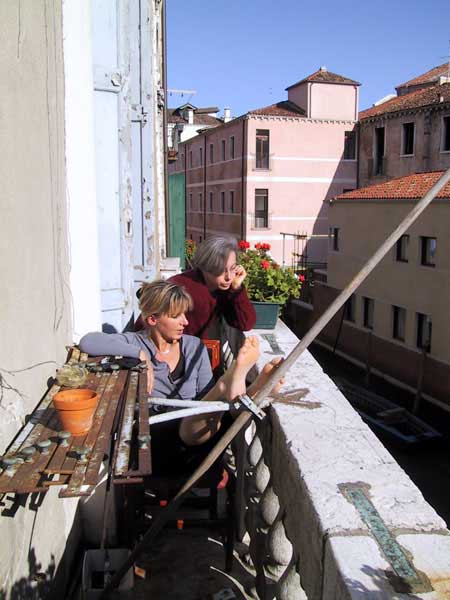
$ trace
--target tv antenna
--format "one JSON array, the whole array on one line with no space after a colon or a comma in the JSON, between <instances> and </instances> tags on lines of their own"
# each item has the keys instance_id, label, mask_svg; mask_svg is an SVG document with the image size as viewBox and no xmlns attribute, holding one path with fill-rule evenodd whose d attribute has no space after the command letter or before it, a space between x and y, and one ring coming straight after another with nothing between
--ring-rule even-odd
<instances>
[{"instance_id":1,"label":"tv antenna","mask_svg":"<svg viewBox=\"0 0 450 600\"><path fill-rule=\"evenodd\" d=\"M187 102L190 102L191 98L197 93L196 90L175 89L170 88L166 90L168 91L166 92L170 95L168 96L176 95L180 95L181 97L188 96Z\"/></svg>"}]
</instances>

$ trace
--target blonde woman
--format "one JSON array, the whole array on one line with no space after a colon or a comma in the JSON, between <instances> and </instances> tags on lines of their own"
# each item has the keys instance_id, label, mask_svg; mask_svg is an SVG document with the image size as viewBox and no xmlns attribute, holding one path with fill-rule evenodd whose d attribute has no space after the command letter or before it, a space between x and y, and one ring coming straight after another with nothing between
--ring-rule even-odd
<instances>
[{"instance_id":1,"label":"blonde woman","mask_svg":"<svg viewBox=\"0 0 450 600\"><path fill-rule=\"evenodd\" d=\"M148 364L149 393L157 397L185 399L203 398L207 400L223 399L230 401L246 391L245 379L248 372L259 357L259 345L256 337L247 338L232 366L215 385L207 351L200 339L183 333L187 325L186 312L192 309L192 298L182 287L167 281L156 281L143 286L139 304L146 328L139 332L129 332L121 334L91 333L84 336L80 342L81 350L91 355L109 355L139 358ZM188 447L202 446L207 442L213 443L222 422L222 413L183 418L180 422L172 421L152 426L152 445L154 452L154 472L166 472L176 466L185 470L192 458L192 453L187 452ZM258 382L252 386L254 392L269 372L266 368Z\"/></svg>"}]
</instances>

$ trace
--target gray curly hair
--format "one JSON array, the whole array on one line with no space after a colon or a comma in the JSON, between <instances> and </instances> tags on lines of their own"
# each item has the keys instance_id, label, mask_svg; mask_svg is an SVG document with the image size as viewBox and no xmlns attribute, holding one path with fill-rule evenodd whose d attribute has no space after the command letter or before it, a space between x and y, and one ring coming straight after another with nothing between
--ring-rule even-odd
<instances>
[{"instance_id":1,"label":"gray curly hair","mask_svg":"<svg viewBox=\"0 0 450 600\"><path fill-rule=\"evenodd\" d=\"M216 236L208 238L199 244L192 261L194 267L211 274L217 276L223 273L226 263L231 252L238 253L238 245L236 239L232 237L223 237Z\"/></svg>"}]
</instances>

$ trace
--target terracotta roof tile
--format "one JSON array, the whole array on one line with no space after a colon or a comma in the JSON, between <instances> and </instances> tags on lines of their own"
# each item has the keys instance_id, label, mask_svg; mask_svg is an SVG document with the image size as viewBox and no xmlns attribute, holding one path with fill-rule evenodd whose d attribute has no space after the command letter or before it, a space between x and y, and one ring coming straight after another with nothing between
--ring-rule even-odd
<instances>
[{"instance_id":1,"label":"terracotta roof tile","mask_svg":"<svg viewBox=\"0 0 450 600\"><path fill-rule=\"evenodd\" d=\"M216 126L220 125L224 122L220 119L201 112L194 111L194 119L193 121L195 125L201 125ZM169 123L182 123L187 124L188 120L183 117L178 108L174 109L169 108L167 114L167 118Z\"/></svg>"},{"instance_id":2,"label":"terracotta roof tile","mask_svg":"<svg viewBox=\"0 0 450 600\"><path fill-rule=\"evenodd\" d=\"M261 108L252 110L247 113L252 115L258 115L296 117L305 117L307 113L303 109L296 104L290 101L282 101L275 104Z\"/></svg>"},{"instance_id":3,"label":"terracotta roof tile","mask_svg":"<svg viewBox=\"0 0 450 600\"><path fill-rule=\"evenodd\" d=\"M376 199L419 199L424 196L444 173L444 171L435 171L410 175L398 178L392 179L383 183L377 184L362 188L357 189L338 195L334 200L347 199L365 199L369 200ZM438 193L437 198L450 198L450 183L447 183L442 190Z\"/></svg>"},{"instance_id":4,"label":"terracotta roof tile","mask_svg":"<svg viewBox=\"0 0 450 600\"><path fill-rule=\"evenodd\" d=\"M449 70L449 66L448 62L433 68L425 73L410 80L402 84L398 85L396 89L405 88L418 85L432 82L436 82L440 76L446 76Z\"/></svg>"},{"instance_id":5,"label":"terracotta roof tile","mask_svg":"<svg viewBox=\"0 0 450 600\"><path fill-rule=\"evenodd\" d=\"M286 88L287 90L301 84L305 82L324 83L329 83L349 85L360 85L360 83L348 78L324 69L320 69L307 77L292 85Z\"/></svg>"},{"instance_id":6,"label":"terracotta roof tile","mask_svg":"<svg viewBox=\"0 0 450 600\"><path fill-rule=\"evenodd\" d=\"M444 83L444 84L417 90L407 94L393 98L377 106L372 107L359 113L359 120L363 120L372 117L380 116L386 114L400 111L413 109L440 104L444 102L450 102L450 83Z\"/></svg>"}]
</instances>

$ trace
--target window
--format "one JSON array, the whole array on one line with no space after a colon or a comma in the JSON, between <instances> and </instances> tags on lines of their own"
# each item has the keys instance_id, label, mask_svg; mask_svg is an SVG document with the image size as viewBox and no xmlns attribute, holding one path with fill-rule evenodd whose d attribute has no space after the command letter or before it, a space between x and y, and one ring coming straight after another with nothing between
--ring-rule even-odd
<instances>
[{"instance_id":1,"label":"window","mask_svg":"<svg viewBox=\"0 0 450 600\"><path fill-rule=\"evenodd\" d=\"M408 253L409 239L409 235L402 235L396 244L396 260L400 262L408 262Z\"/></svg>"},{"instance_id":2,"label":"window","mask_svg":"<svg viewBox=\"0 0 450 600\"><path fill-rule=\"evenodd\" d=\"M234 159L235 157L235 140L234 136L231 136L230 138L229 151L229 157L230 159Z\"/></svg>"},{"instance_id":3,"label":"window","mask_svg":"<svg viewBox=\"0 0 450 600\"><path fill-rule=\"evenodd\" d=\"M221 143L221 160L224 161L226 160L226 144L225 140L222 140Z\"/></svg>"},{"instance_id":4,"label":"window","mask_svg":"<svg viewBox=\"0 0 450 600\"><path fill-rule=\"evenodd\" d=\"M255 189L255 222L254 224L255 228L268 228L268 189Z\"/></svg>"},{"instance_id":5,"label":"window","mask_svg":"<svg viewBox=\"0 0 450 600\"><path fill-rule=\"evenodd\" d=\"M189 204L191 210L193 207L193 196L191 192L189 195Z\"/></svg>"},{"instance_id":6,"label":"window","mask_svg":"<svg viewBox=\"0 0 450 600\"><path fill-rule=\"evenodd\" d=\"M209 210L212 211L213 211L213 192L209 192Z\"/></svg>"},{"instance_id":7,"label":"window","mask_svg":"<svg viewBox=\"0 0 450 600\"><path fill-rule=\"evenodd\" d=\"M199 152L200 150L200 165L203 165L203 147L200 147Z\"/></svg>"},{"instance_id":8,"label":"window","mask_svg":"<svg viewBox=\"0 0 450 600\"><path fill-rule=\"evenodd\" d=\"M437 245L437 240L433 237L425 237L423 236L420 238L421 242L421 264L425 266L435 267L435 261Z\"/></svg>"},{"instance_id":9,"label":"window","mask_svg":"<svg viewBox=\"0 0 450 600\"><path fill-rule=\"evenodd\" d=\"M356 131L345 131L344 136L344 159L347 160L355 159L356 155Z\"/></svg>"},{"instance_id":10,"label":"window","mask_svg":"<svg viewBox=\"0 0 450 600\"><path fill-rule=\"evenodd\" d=\"M269 169L269 130L256 130L256 169Z\"/></svg>"},{"instance_id":11,"label":"window","mask_svg":"<svg viewBox=\"0 0 450 600\"><path fill-rule=\"evenodd\" d=\"M417 313L417 331L416 344L418 348L423 349L429 352L431 348L432 326L431 316L420 313Z\"/></svg>"},{"instance_id":12,"label":"window","mask_svg":"<svg viewBox=\"0 0 450 600\"><path fill-rule=\"evenodd\" d=\"M189 167L192 168L193 164L193 158L192 151L189 151Z\"/></svg>"},{"instance_id":13,"label":"window","mask_svg":"<svg viewBox=\"0 0 450 600\"><path fill-rule=\"evenodd\" d=\"M356 303L355 296L352 294L346 302L344 306L344 319L347 321L354 322L355 320L355 307Z\"/></svg>"},{"instance_id":14,"label":"window","mask_svg":"<svg viewBox=\"0 0 450 600\"><path fill-rule=\"evenodd\" d=\"M374 155L374 175L381 175L383 172L383 159L385 152L385 127L376 127L375 130Z\"/></svg>"},{"instance_id":15,"label":"window","mask_svg":"<svg viewBox=\"0 0 450 600\"><path fill-rule=\"evenodd\" d=\"M199 203L198 210L201 211L202 209L203 201L203 197L202 193L199 193Z\"/></svg>"},{"instance_id":16,"label":"window","mask_svg":"<svg viewBox=\"0 0 450 600\"><path fill-rule=\"evenodd\" d=\"M414 122L404 123L402 129L402 155L413 155L414 151Z\"/></svg>"},{"instance_id":17,"label":"window","mask_svg":"<svg viewBox=\"0 0 450 600\"><path fill-rule=\"evenodd\" d=\"M374 316L374 300L365 296L363 299L363 324L365 328L373 330Z\"/></svg>"},{"instance_id":18,"label":"window","mask_svg":"<svg viewBox=\"0 0 450 600\"><path fill-rule=\"evenodd\" d=\"M450 116L447 116L443 118L442 144L442 151L446 152L450 151Z\"/></svg>"},{"instance_id":19,"label":"window","mask_svg":"<svg viewBox=\"0 0 450 600\"><path fill-rule=\"evenodd\" d=\"M406 309L397 306L393 306L393 338L400 341L405 341L406 319Z\"/></svg>"},{"instance_id":20,"label":"window","mask_svg":"<svg viewBox=\"0 0 450 600\"><path fill-rule=\"evenodd\" d=\"M222 191L221 194L221 213L225 213L225 192Z\"/></svg>"},{"instance_id":21,"label":"window","mask_svg":"<svg viewBox=\"0 0 450 600\"><path fill-rule=\"evenodd\" d=\"M210 156L210 163L212 164L214 161L214 148L213 144L210 144L209 148Z\"/></svg>"},{"instance_id":22,"label":"window","mask_svg":"<svg viewBox=\"0 0 450 600\"><path fill-rule=\"evenodd\" d=\"M234 191L230 191L230 212L233 213L235 212L234 197Z\"/></svg>"},{"instance_id":23,"label":"window","mask_svg":"<svg viewBox=\"0 0 450 600\"><path fill-rule=\"evenodd\" d=\"M333 251L339 251L340 242L339 237L339 232L340 232L339 228L335 227L330 227L329 230L329 249Z\"/></svg>"}]
</instances>

